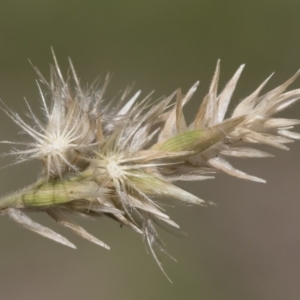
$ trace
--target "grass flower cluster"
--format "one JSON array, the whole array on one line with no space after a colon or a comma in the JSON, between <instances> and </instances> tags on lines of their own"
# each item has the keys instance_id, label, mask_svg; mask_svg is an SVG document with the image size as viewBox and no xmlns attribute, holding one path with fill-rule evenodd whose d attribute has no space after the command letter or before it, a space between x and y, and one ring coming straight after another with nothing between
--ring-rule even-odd
<instances>
[{"instance_id":1,"label":"grass flower cluster","mask_svg":"<svg viewBox=\"0 0 300 300\"><path fill-rule=\"evenodd\" d=\"M219 61L208 92L201 103L194 120L189 124L185 119L183 110L195 93L200 82L196 82L184 95L179 89L169 96L153 102L149 96L140 100L140 92L131 95L128 89L116 100L111 102L105 99L105 91L108 79L98 88L93 86L87 89L83 89L70 60L70 78L64 79L54 55L54 65L51 69L51 78L49 82L36 70L39 76L38 86L45 120L39 120L28 105L30 119L26 121L2 102L2 109L28 136L28 142L1 141L14 145L10 154L15 156L17 162L35 159L41 161L42 175L35 184L3 197L0 201L0 210L25 227L46 237L70 247L77 248L71 242L59 234L30 219L24 212L32 210L44 212L57 222L90 241L109 250L108 245L92 235L68 217L74 215L81 215L95 217L105 215L133 229L142 236L161 269L163 269L154 249L164 250L154 224L164 222L171 226L180 228L166 213L163 207L165 199L176 200L195 205L205 205L205 201L175 185L176 181L195 181L213 178L215 173L223 172L239 178L260 182L264 180L237 169L228 162L227 157L258 158L269 157L273 155L251 147L256 144L263 144L287 150L287 144L300 138L300 134L291 131L295 125L300 124L300 120L279 118L274 116L300 99L300 89L286 91L289 85L300 75L299 71L279 87L261 95L262 90L270 78L266 79L255 91L240 102L229 116L227 110L244 65L239 68L221 92L217 92L220 68Z\"/></svg>"}]
</instances>

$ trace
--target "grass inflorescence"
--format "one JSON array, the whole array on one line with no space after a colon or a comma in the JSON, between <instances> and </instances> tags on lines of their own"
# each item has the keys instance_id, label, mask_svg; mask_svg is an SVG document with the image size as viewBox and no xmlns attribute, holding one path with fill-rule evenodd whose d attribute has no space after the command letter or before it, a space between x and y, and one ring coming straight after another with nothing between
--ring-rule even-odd
<instances>
[{"instance_id":1,"label":"grass inflorescence","mask_svg":"<svg viewBox=\"0 0 300 300\"><path fill-rule=\"evenodd\" d=\"M69 218L73 215L98 216L108 216L120 223L128 226L143 236L147 246L162 270L161 264L154 250L155 246L163 251L163 245L158 236L155 226L155 222L164 222L171 226L180 228L166 213L163 207L165 199L176 200L195 205L205 205L205 201L175 185L176 181L194 181L210 179L219 171L239 178L259 182L266 181L237 169L228 162L227 157L258 158L270 157L272 154L253 148L253 144L263 144L286 150L288 143L300 138L300 134L290 130L300 123L297 119L278 118L274 116L300 99L300 89L286 91L290 84L300 75L299 71L284 83L271 91L261 95L262 90L271 77L267 78L253 93L243 99L228 117L227 109L244 65L239 68L219 94L218 89L220 66L219 61L209 89L201 104L193 122L186 122L183 110L195 93L200 82L196 82L184 95L179 88L169 96L153 102L150 95L140 100L140 91L130 96L130 92L127 88L117 101L109 102L104 95L108 79L98 88L83 89L71 61L70 66L71 76L64 78L54 55L54 62L49 83L36 68L39 77L38 86L45 120L40 120L27 103L30 119L26 121L2 102L2 109L29 137L27 142L1 141L10 144L17 148L11 151L17 162L36 159L41 162L42 176L32 185L22 190L3 197L0 201L1 212L6 213L14 220L29 229L72 248L76 248L74 244L52 230L31 220L24 212L33 209L47 214L56 221L91 242L108 249L108 245L92 235Z\"/></svg>"}]
</instances>

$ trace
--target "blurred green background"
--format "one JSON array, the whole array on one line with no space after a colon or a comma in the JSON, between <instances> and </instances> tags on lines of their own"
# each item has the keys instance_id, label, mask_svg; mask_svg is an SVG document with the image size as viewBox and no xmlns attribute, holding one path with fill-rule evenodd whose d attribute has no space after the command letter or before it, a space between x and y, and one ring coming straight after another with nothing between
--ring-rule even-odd
<instances>
[{"instance_id":1,"label":"blurred green background","mask_svg":"<svg viewBox=\"0 0 300 300\"><path fill-rule=\"evenodd\" d=\"M84 241L59 227L43 215L32 214L33 218L61 232L79 247L76 251L65 248L21 228L6 217L0 218L0 294L2 300L28 299L32 300L65 299L101 299L105 300L170 299L240 300L261 299L274 300L299 299L300 291L300 196L300 167L299 163L300 143L295 143L289 152L272 150L276 158L261 160L233 160L235 165L250 173L267 179L267 185L243 181L220 174L216 180L185 185L188 190L218 205L205 208L178 206L167 211L189 236L174 235L161 231L169 252L178 259L178 264L162 255L163 265L175 284L169 284L160 271L151 256L147 254L141 238L127 228L120 229L118 224L105 218L92 222L78 219L85 227L111 246L112 250L106 251ZM47 78L52 60L50 49L52 45L65 75L68 71L67 56L71 56L83 84L90 82L99 75L103 77L110 71L114 75L109 90L112 95L133 82L145 95L154 89L156 97L169 94L179 87L185 91L197 80L201 81L200 88L186 112L190 119L208 88L218 58L222 59L220 89L241 63L247 64L234 96L235 103L253 90L272 72L277 71L267 88L273 88L300 69L300 0L279 0L249 1L236 0L160 1L125 0L119 1L14 0L0 1L0 96L7 105L20 113L25 112L24 95L37 111L39 105L39 96L35 83L36 75L28 62L28 57ZM35 163L27 163L0 170L1 194L8 193L35 181L39 173L39 166ZM2 112L0 131L1 140L18 140L18 129ZM296 118L300 116L300 103L284 114ZM1 145L1 152L9 151L8 147ZM9 159L3 159L1 166L9 163ZM299 80L293 87L300 86Z\"/></svg>"}]
</instances>

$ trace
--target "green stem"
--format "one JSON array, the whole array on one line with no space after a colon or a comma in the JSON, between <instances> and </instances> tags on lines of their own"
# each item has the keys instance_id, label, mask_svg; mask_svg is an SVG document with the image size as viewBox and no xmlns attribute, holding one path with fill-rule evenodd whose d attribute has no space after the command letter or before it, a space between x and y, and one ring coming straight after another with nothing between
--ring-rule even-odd
<instances>
[{"instance_id":1,"label":"green stem","mask_svg":"<svg viewBox=\"0 0 300 300\"><path fill-rule=\"evenodd\" d=\"M43 181L39 181L36 183L21 190L3 197L0 200L0 210L11 207L23 208L27 207L38 208L46 208L52 205L62 204L78 199L85 199L92 196L96 194L99 189L99 187L95 182L91 181L79 181L72 179L73 180L63 181L59 180L48 182Z\"/></svg>"}]
</instances>

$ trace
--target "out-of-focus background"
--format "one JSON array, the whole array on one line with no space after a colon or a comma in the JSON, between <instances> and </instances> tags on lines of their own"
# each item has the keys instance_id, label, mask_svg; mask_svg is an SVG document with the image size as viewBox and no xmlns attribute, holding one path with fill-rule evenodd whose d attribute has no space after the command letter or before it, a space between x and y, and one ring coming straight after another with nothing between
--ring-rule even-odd
<instances>
[{"instance_id":1,"label":"out-of-focus background","mask_svg":"<svg viewBox=\"0 0 300 300\"><path fill-rule=\"evenodd\" d=\"M267 179L267 184L251 183L220 174L216 180L185 185L188 190L218 205L205 208L178 206L167 211L189 236L174 235L161 231L162 236L167 245L167 249L179 262L175 263L166 256L162 256L164 267L174 283L169 285L150 255L146 253L141 237L126 228L120 229L118 224L104 218L94 222L77 220L88 229L111 246L111 250L107 251L85 241L60 228L43 215L31 214L33 218L63 233L79 247L76 251L66 248L23 229L5 217L0 219L0 295L3 300L27 299L34 300L70 299L74 300L115 299L145 300L152 299L259 300L299 299L300 257L300 143L294 143L289 152L270 149L277 157L263 160L233 160L235 165L250 173ZM186 91L197 80L201 81L200 88L186 112L190 121L196 108L207 91L217 59L221 58L221 89L241 63L246 63L246 68L235 93L233 106L252 91L272 72L277 72L268 85L270 90L300 69L300 1L288 0L242 1L238 0L162 1L123 0L119 1L37 0L19 1L1 1L0 13L0 97L7 105L22 114L26 112L23 97L25 96L36 111L39 106L39 95L34 81L37 77L29 63L28 57L47 78L52 61L50 46L54 48L64 74L68 71L67 56L71 57L84 85L99 75L103 77L109 72L114 74L109 90L112 95L133 82L145 95L155 89L155 97L169 94L179 87ZM39 164L26 163L0 170L1 195L15 190L35 181L39 173ZM19 140L18 129L3 112L1 113L0 140ZM282 115L300 118L300 103ZM1 166L8 164L10 159L2 159ZM1 152L9 151L8 147L1 145ZM292 87L300 86L299 80Z\"/></svg>"}]
</instances>

